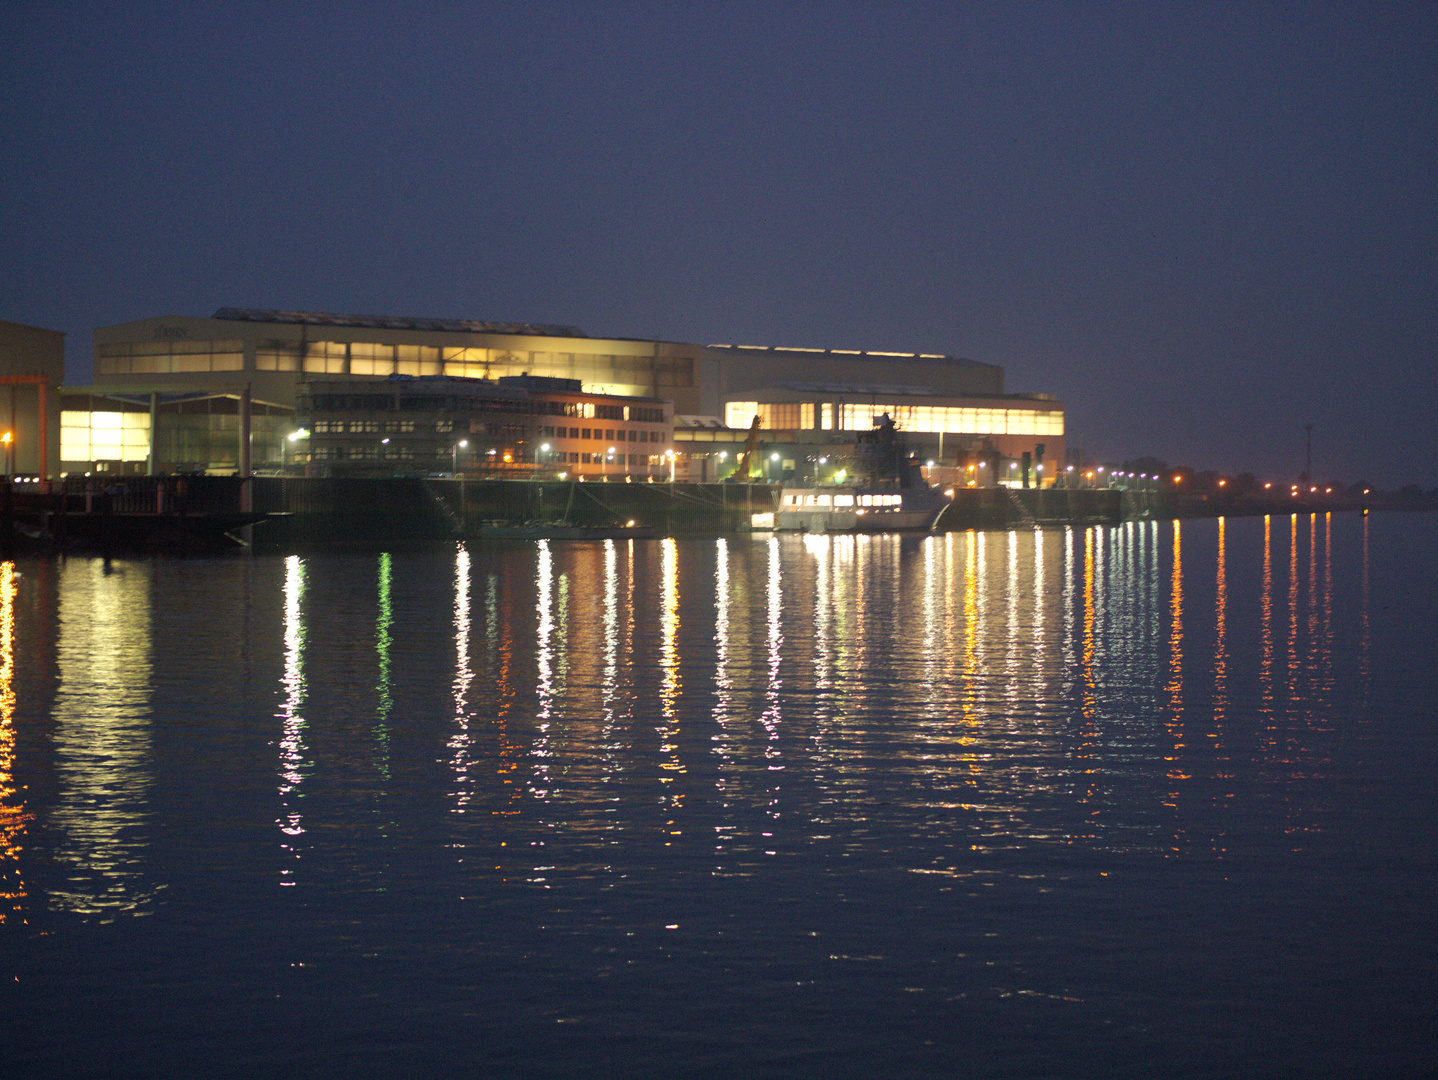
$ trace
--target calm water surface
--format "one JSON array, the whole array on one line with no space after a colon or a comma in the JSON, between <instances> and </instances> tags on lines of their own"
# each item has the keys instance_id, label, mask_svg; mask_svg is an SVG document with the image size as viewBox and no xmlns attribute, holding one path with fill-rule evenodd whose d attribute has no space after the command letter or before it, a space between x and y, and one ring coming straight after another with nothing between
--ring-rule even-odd
<instances>
[{"instance_id":1,"label":"calm water surface","mask_svg":"<svg viewBox=\"0 0 1438 1080\"><path fill-rule=\"evenodd\" d=\"M9 1076L1236 1076L1415 1076L1433 1068L1438 1029L1438 739L1435 699L1438 523L1432 516L1337 515L923 537L798 537L461 547L424 555L0 563L0 1073Z\"/></svg>"}]
</instances>

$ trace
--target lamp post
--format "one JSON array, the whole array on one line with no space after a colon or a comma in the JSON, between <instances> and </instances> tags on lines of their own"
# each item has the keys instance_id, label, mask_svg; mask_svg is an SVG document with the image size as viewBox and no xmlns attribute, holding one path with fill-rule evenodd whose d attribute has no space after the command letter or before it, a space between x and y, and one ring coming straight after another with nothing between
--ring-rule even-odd
<instances>
[{"instance_id":1,"label":"lamp post","mask_svg":"<svg viewBox=\"0 0 1438 1080\"><path fill-rule=\"evenodd\" d=\"M601 464L602 479L607 480L607 466L609 462L613 457L615 453L615 447L610 446Z\"/></svg>"},{"instance_id":2,"label":"lamp post","mask_svg":"<svg viewBox=\"0 0 1438 1080\"><path fill-rule=\"evenodd\" d=\"M775 480L773 474L776 470L772 466L779 462L781 459L781 455L777 452L775 452L770 455L771 470L770 468L770 481L771 483Z\"/></svg>"},{"instance_id":3,"label":"lamp post","mask_svg":"<svg viewBox=\"0 0 1438 1080\"><path fill-rule=\"evenodd\" d=\"M537 447L535 459L536 469L536 477L539 469L541 454L549 453L551 444L545 443Z\"/></svg>"},{"instance_id":4,"label":"lamp post","mask_svg":"<svg viewBox=\"0 0 1438 1080\"><path fill-rule=\"evenodd\" d=\"M675 483L676 453L671 447L666 453L669 460L669 470L670 474L669 478L671 485Z\"/></svg>"},{"instance_id":5,"label":"lamp post","mask_svg":"<svg viewBox=\"0 0 1438 1080\"><path fill-rule=\"evenodd\" d=\"M458 458L458 453L461 448L467 448L468 444L467 440L459 440L452 448L452 473L459 473Z\"/></svg>"}]
</instances>

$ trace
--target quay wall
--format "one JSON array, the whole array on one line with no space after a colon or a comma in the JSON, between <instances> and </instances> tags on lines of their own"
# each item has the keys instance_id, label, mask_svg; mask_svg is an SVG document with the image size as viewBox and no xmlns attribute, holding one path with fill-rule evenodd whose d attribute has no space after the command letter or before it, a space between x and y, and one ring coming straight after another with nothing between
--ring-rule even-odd
<instances>
[{"instance_id":1,"label":"quay wall","mask_svg":"<svg viewBox=\"0 0 1438 1080\"><path fill-rule=\"evenodd\" d=\"M6 484L0 514L23 532L49 534L39 547L71 547L88 534L125 535L127 545L143 550L182 549L186 537L201 533L201 518L231 516L245 508L271 517L244 533L259 550L415 548L480 533L485 524L563 523L599 527L630 523L667 535L732 533L749 530L751 514L775 510L780 488L763 484L643 484L412 478L333 478L201 476L143 477L73 477L46 494ZM1360 509L1364 504L1335 498L1317 502L1233 494L1218 498L1158 491L960 488L937 522L939 531L1097 525L1136 520Z\"/></svg>"}]
</instances>

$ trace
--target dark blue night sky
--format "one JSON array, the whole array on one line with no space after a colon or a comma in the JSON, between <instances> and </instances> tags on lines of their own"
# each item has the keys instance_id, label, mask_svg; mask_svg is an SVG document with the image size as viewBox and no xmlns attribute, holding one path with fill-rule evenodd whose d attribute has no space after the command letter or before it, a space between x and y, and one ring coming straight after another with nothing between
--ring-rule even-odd
<instances>
[{"instance_id":1,"label":"dark blue night sky","mask_svg":"<svg viewBox=\"0 0 1438 1080\"><path fill-rule=\"evenodd\" d=\"M1005 365L1009 390L1054 392L1069 404L1069 441L1108 461L1150 453L1173 462L1287 480L1303 467L1303 424L1312 422L1317 479L1438 486L1438 8L1432 5L1066 4L7 4L1 18L0 317L67 331L71 383L89 381L92 327L149 316L237 306L574 323L595 334L723 342L946 352Z\"/></svg>"}]
</instances>

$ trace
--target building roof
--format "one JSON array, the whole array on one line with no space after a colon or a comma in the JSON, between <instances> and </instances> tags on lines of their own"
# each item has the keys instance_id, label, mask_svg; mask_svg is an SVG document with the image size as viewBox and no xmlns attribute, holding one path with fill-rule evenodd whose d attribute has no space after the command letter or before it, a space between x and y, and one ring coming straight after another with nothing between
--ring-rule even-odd
<instances>
[{"instance_id":1,"label":"building roof","mask_svg":"<svg viewBox=\"0 0 1438 1080\"><path fill-rule=\"evenodd\" d=\"M563 337L588 337L578 327L531 323L362 315L232 308L226 307L217 310L211 318L219 320L397 330L411 330Z\"/></svg>"},{"instance_id":2,"label":"building roof","mask_svg":"<svg viewBox=\"0 0 1438 1080\"><path fill-rule=\"evenodd\" d=\"M903 361L919 360L934 363L995 368L1001 367L987 362L943 354L786 346L772 346L717 343L706 346L712 350L725 350L737 353L767 353L811 355L828 359L857 360L889 359Z\"/></svg>"},{"instance_id":3,"label":"building roof","mask_svg":"<svg viewBox=\"0 0 1438 1080\"><path fill-rule=\"evenodd\" d=\"M930 387L905 385L844 383L837 382L788 381L783 380L774 382L774 387L810 394L829 394L853 396L939 396L938 391Z\"/></svg>"}]
</instances>

